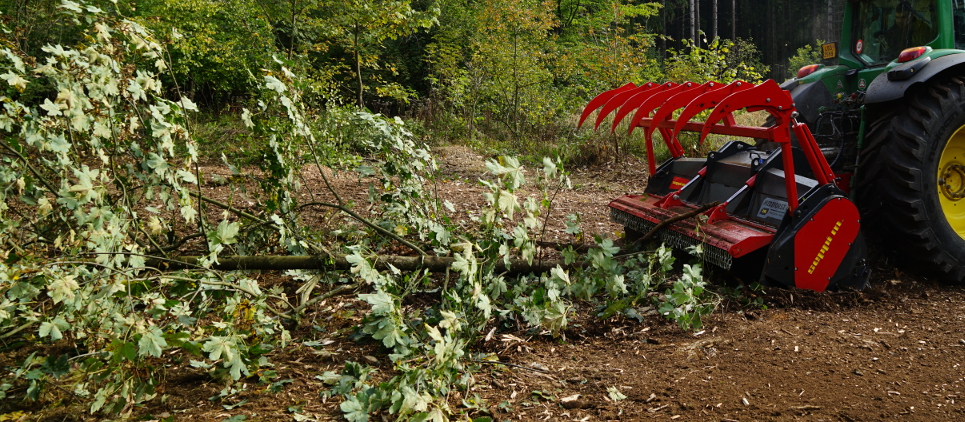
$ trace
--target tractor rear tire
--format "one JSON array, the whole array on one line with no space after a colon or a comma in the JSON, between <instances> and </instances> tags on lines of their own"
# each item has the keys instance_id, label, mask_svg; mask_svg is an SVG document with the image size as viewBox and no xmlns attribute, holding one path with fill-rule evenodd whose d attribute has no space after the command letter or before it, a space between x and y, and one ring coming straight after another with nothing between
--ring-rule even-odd
<instances>
[{"instance_id":1,"label":"tractor rear tire","mask_svg":"<svg viewBox=\"0 0 965 422\"><path fill-rule=\"evenodd\" d=\"M965 276L965 79L948 78L932 82L913 92L909 91L899 104L877 115L877 120L870 125L865 148L861 152L856 190L866 232L884 241L898 253L898 262L909 263L915 271L950 281L962 281Z\"/></svg>"}]
</instances>

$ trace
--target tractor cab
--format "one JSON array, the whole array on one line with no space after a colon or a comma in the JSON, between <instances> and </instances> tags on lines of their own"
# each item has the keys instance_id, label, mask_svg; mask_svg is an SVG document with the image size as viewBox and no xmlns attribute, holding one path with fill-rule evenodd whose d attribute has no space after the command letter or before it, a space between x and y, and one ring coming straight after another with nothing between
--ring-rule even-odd
<instances>
[{"instance_id":1,"label":"tractor cab","mask_svg":"<svg viewBox=\"0 0 965 422\"><path fill-rule=\"evenodd\" d=\"M853 3L851 42L850 49L854 56L865 66L872 67L886 64L898 58L905 48L929 45L938 38L940 23L936 0L876 0L874 1L861 1Z\"/></svg>"}]
</instances>

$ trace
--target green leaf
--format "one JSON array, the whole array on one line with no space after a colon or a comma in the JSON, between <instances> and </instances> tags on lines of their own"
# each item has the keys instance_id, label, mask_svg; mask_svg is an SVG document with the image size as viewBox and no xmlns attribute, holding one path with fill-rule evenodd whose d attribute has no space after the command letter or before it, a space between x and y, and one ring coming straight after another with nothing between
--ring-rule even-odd
<instances>
[{"instance_id":1,"label":"green leaf","mask_svg":"<svg viewBox=\"0 0 965 422\"><path fill-rule=\"evenodd\" d=\"M360 294L358 297L372 305L372 312L376 314L391 314L395 309L395 304L392 296L384 291L380 289L377 293L371 294Z\"/></svg>"},{"instance_id":2,"label":"green leaf","mask_svg":"<svg viewBox=\"0 0 965 422\"><path fill-rule=\"evenodd\" d=\"M515 211L520 209L517 198L514 194L507 190L501 190L498 194L496 207L510 219L513 219Z\"/></svg>"},{"instance_id":3,"label":"green leaf","mask_svg":"<svg viewBox=\"0 0 965 422\"><path fill-rule=\"evenodd\" d=\"M221 336L212 336L208 341L203 344L202 349L205 352L209 353L209 359L215 361L224 357L225 360L231 360L236 351L234 350L235 346L234 342L229 340L229 338Z\"/></svg>"},{"instance_id":4,"label":"green leaf","mask_svg":"<svg viewBox=\"0 0 965 422\"><path fill-rule=\"evenodd\" d=\"M69 373L70 371L70 365L68 355L65 354L58 357L50 356L47 358L42 366L44 372L58 378Z\"/></svg>"},{"instance_id":5,"label":"green leaf","mask_svg":"<svg viewBox=\"0 0 965 422\"><path fill-rule=\"evenodd\" d=\"M599 245L604 252L610 256L617 254L620 250L620 248L614 245L611 239L607 238L602 241Z\"/></svg>"},{"instance_id":6,"label":"green leaf","mask_svg":"<svg viewBox=\"0 0 965 422\"><path fill-rule=\"evenodd\" d=\"M232 379L236 380L240 379L242 374L249 375L249 371L241 358L240 354L235 353L232 359L225 362L225 366L227 366Z\"/></svg>"},{"instance_id":7,"label":"green leaf","mask_svg":"<svg viewBox=\"0 0 965 422\"><path fill-rule=\"evenodd\" d=\"M41 325L39 329L39 335L41 338L50 336L51 340L55 341L60 340L63 336L60 327L56 324L52 322L48 322L44 321Z\"/></svg>"},{"instance_id":8,"label":"green leaf","mask_svg":"<svg viewBox=\"0 0 965 422\"><path fill-rule=\"evenodd\" d=\"M230 223L224 220L219 223L216 231L217 237L220 241L220 243L227 244L232 244L236 242L235 238L239 232L240 227L240 223L236 222Z\"/></svg>"},{"instance_id":9,"label":"green leaf","mask_svg":"<svg viewBox=\"0 0 965 422\"><path fill-rule=\"evenodd\" d=\"M247 399L244 399L239 402L234 404L228 405L229 404L222 405L223 408L227 410L232 410L241 406L249 402L248 401Z\"/></svg>"},{"instance_id":10,"label":"green leaf","mask_svg":"<svg viewBox=\"0 0 965 422\"><path fill-rule=\"evenodd\" d=\"M359 400L360 392L359 394L348 397L345 401L340 404L340 408L343 413L345 418L350 422L368 422L369 418L366 406Z\"/></svg>"},{"instance_id":11,"label":"green leaf","mask_svg":"<svg viewBox=\"0 0 965 422\"><path fill-rule=\"evenodd\" d=\"M149 355L155 357L160 357L164 348L168 346L164 338L164 333L156 326L151 326L147 332L142 334L141 338L138 343L139 351L139 355L144 356Z\"/></svg>"},{"instance_id":12,"label":"green leaf","mask_svg":"<svg viewBox=\"0 0 965 422\"><path fill-rule=\"evenodd\" d=\"M164 334L164 338L167 342L169 346L174 347L182 347L186 340L186 339L190 338L190 334L187 332L180 331L178 332L170 332Z\"/></svg>"},{"instance_id":13,"label":"green leaf","mask_svg":"<svg viewBox=\"0 0 965 422\"><path fill-rule=\"evenodd\" d=\"M133 342L126 342L118 349L117 353L123 358L129 361L135 361L137 354L137 348Z\"/></svg>"},{"instance_id":14,"label":"green leaf","mask_svg":"<svg viewBox=\"0 0 965 422\"><path fill-rule=\"evenodd\" d=\"M266 82L265 86L268 88L273 90L280 94L286 91L287 87L281 81L274 77L270 75L266 75L264 78Z\"/></svg>"},{"instance_id":15,"label":"green leaf","mask_svg":"<svg viewBox=\"0 0 965 422\"><path fill-rule=\"evenodd\" d=\"M184 350L196 356L201 356L201 352L202 352L201 348L196 341L185 341L179 346Z\"/></svg>"}]
</instances>

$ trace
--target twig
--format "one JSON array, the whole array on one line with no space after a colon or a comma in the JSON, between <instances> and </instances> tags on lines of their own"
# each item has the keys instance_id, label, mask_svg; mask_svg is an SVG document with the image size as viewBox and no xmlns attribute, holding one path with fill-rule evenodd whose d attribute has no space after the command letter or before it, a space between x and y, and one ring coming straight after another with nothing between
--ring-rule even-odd
<instances>
[{"instance_id":1,"label":"twig","mask_svg":"<svg viewBox=\"0 0 965 422\"><path fill-rule=\"evenodd\" d=\"M349 284L345 285L342 285L332 289L325 293L316 297L293 309L293 313L300 313L309 306L313 305L318 302L342 294L345 290L350 290L358 286L357 284Z\"/></svg>"},{"instance_id":2,"label":"twig","mask_svg":"<svg viewBox=\"0 0 965 422\"><path fill-rule=\"evenodd\" d=\"M337 209L349 215L358 221L386 236L393 238L411 249L419 253L420 256L427 256L427 254L420 248L397 235L376 225L344 206L319 202L312 202L302 205L302 207L315 206L323 206Z\"/></svg>"},{"instance_id":3,"label":"twig","mask_svg":"<svg viewBox=\"0 0 965 422\"><path fill-rule=\"evenodd\" d=\"M715 201L683 214L668 218L662 221L643 236L635 241L633 245L641 244L648 240L665 227L676 222L692 218L701 214L712 208L716 207L720 203ZM631 256L640 253L638 252L617 255L617 257Z\"/></svg>"},{"instance_id":4,"label":"twig","mask_svg":"<svg viewBox=\"0 0 965 422\"><path fill-rule=\"evenodd\" d=\"M0 340L5 340L10 337L25 329L30 327L40 321L29 321L21 326L0 335Z\"/></svg>"},{"instance_id":5,"label":"twig","mask_svg":"<svg viewBox=\"0 0 965 422\"><path fill-rule=\"evenodd\" d=\"M308 137L309 142L308 142L315 164L318 169L319 173L325 184L327 189L332 193L336 200L339 205L343 205L343 202L336 190L332 187L326 175L325 174L323 166L320 163L315 147L315 140L313 135Z\"/></svg>"},{"instance_id":6,"label":"twig","mask_svg":"<svg viewBox=\"0 0 965 422\"><path fill-rule=\"evenodd\" d=\"M7 238L5 242L8 246L19 254L22 255L24 254L24 250L13 242L11 239Z\"/></svg>"},{"instance_id":7,"label":"twig","mask_svg":"<svg viewBox=\"0 0 965 422\"><path fill-rule=\"evenodd\" d=\"M557 250L563 250L571 246L575 252L586 252L590 249L596 245L591 244L581 243L563 243L557 242L539 241L535 241L536 245L542 247L547 248L551 248Z\"/></svg>"},{"instance_id":8,"label":"twig","mask_svg":"<svg viewBox=\"0 0 965 422\"><path fill-rule=\"evenodd\" d=\"M0 142L3 147L18 157L29 170L34 174L38 181L46 187L48 191L55 194L59 191L53 186L35 168L31 165L29 160L19 152L5 142Z\"/></svg>"},{"instance_id":9,"label":"twig","mask_svg":"<svg viewBox=\"0 0 965 422\"><path fill-rule=\"evenodd\" d=\"M263 224L268 223L267 221L247 212L231 207L231 206L211 198L206 197L195 192L191 192L190 195L195 197L202 201L210 203L222 208L227 211L228 211L237 215Z\"/></svg>"}]
</instances>

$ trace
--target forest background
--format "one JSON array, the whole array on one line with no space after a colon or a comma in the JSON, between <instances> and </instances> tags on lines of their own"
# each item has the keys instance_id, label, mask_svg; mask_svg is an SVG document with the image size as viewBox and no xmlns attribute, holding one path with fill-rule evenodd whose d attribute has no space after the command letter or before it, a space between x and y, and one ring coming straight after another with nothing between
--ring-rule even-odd
<instances>
[{"instance_id":1,"label":"forest background","mask_svg":"<svg viewBox=\"0 0 965 422\"><path fill-rule=\"evenodd\" d=\"M97 414L136 414L147 404L164 400L165 372L174 367L196 370L225 386L214 400L229 402L252 382L273 393L287 384L272 369L273 352L295 343L323 351L330 344L316 338L330 309L317 309L328 299L352 294L359 324L331 335L338 340L377 343L390 369L346 360L343 371L316 375L329 387L320 395L339 398L344 417L357 422L385 413L413 421L485 414L478 402L453 399L494 356L472 350L483 335L505 329L532 329L538 335L561 337L575 308L590 305L600 317L640 318L645 309L694 330L719 301L718 293L706 291L699 260L672 270L673 255L665 248L622 255L612 239L584 234L579 215L565 216L567 237L551 264L538 264L555 194L571 186L564 167L643 150L635 140L576 129L576 113L595 94L630 82L782 79L814 58L816 39L835 40L842 2L670 1L652 3L594 0L435 1L327 0L263 2L242 0L0 1L0 165L0 365L0 411L59 407ZM461 211L431 189L439 174L428 144L465 144L489 158L487 179L479 181L485 205ZM369 185L362 200L331 186L328 176L350 172ZM275 279L240 268L254 265L254 257L275 266ZM283 273L278 256L299 259ZM323 181L306 194L308 173ZM202 165L227 169L225 177Z\"/></svg>"},{"instance_id":2,"label":"forest background","mask_svg":"<svg viewBox=\"0 0 965 422\"><path fill-rule=\"evenodd\" d=\"M260 79L259 69L276 57L305 78L307 99L320 106L353 105L386 115L411 117L434 130L436 140L441 136L488 145L498 144L519 151L523 143L540 146L542 140L565 138L562 150L572 150L573 124L565 119L597 93L628 82L771 78L782 82L813 57L817 40L834 41L838 36L844 0L808 1L664 0L657 2L578 0L505 2L425 1L368 1L364 0L263 2L234 0L226 1L168 1L92 2L143 24L168 45L173 70L168 77L209 116L236 108L249 98ZM77 43L77 29L57 13L58 0L35 2L8 0L1 16L10 30L5 38L22 53L35 56L45 45Z\"/></svg>"}]
</instances>

